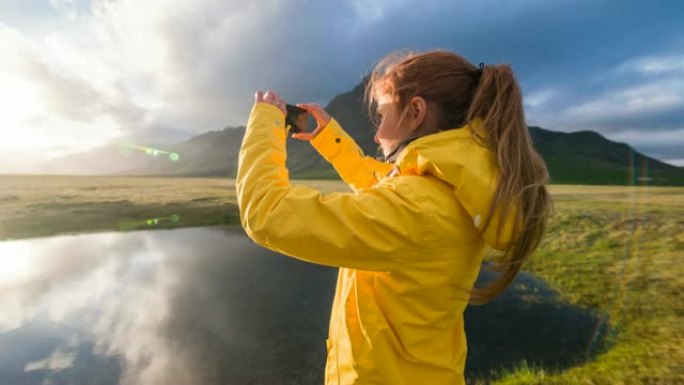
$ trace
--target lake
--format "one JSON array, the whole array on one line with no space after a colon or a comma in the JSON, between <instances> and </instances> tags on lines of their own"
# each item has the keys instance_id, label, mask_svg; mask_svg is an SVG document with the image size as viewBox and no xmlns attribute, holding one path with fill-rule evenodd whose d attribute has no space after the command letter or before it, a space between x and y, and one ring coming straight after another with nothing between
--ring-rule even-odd
<instances>
[{"instance_id":1,"label":"lake","mask_svg":"<svg viewBox=\"0 0 684 385\"><path fill-rule=\"evenodd\" d=\"M337 270L284 257L255 245L238 226L66 236L0 243L0 380L0 384L118 384L216 384L285 383L311 373L321 373L313 382L322 383L325 360L325 341Z\"/></svg>"},{"instance_id":2,"label":"lake","mask_svg":"<svg viewBox=\"0 0 684 385\"><path fill-rule=\"evenodd\" d=\"M218 227L73 235L0 242L0 385L41 384L322 384L325 361L325 340L338 269L301 262L255 245L239 226ZM523 272L505 294L486 306L468 308L465 315L469 342L468 375L485 376L490 370L514 365L523 359L555 368L569 367L589 358L602 344L606 321L601 314L563 303L543 281Z\"/></svg>"}]
</instances>

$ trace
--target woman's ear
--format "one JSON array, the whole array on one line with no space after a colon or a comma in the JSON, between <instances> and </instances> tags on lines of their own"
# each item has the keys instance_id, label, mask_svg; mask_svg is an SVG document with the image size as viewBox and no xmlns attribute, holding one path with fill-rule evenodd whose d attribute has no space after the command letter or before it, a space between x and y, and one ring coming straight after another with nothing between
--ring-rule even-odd
<instances>
[{"instance_id":1,"label":"woman's ear","mask_svg":"<svg viewBox=\"0 0 684 385\"><path fill-rule=\"evenodd\" d=\"M414 130L418 129L422 124L426 117L427 111L427 104L424 98L420 97L421 96L416 96L411 99L410 106L410 111L411 117L414 123Z\"/></svg>"}]
</instances>

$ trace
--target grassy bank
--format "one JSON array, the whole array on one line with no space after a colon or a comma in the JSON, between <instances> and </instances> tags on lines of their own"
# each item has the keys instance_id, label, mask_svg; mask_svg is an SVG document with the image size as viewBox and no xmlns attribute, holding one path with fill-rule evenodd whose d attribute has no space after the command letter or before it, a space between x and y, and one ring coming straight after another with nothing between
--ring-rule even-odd
<instances>
[{"instance_id":1,"label":"grassy bank","mask_svg":"<svg viewBox=\"0 0 684 385\"><path fill-rule=\"evenodd\" d=\"M178 178L39 176L7 176L0 176L0 240L40 237L61 234L108 231L124 231L155 228L174 228L228 224L239 224L234 180L226 178ZM344 190L346 186L334 181L307 181L300 182L325 191Z\"/></svg>"},{"instance_id":2,"label":"grassy bank","mask_svg":"<svg viewBox=\"0 0 684 385\"><path fill-rule=\"evenodd\" d=\"M524 268L542 278L560 293L563 301L606 314L599 322L610 330L603 343L586 340L587 352L591 359L576 366L561 370L546 366L544 362L520 362L515 369L505 368L494 374L496 384L684 384L684 298L684 266L681 262L684 249L684 188L589 186L550 186L556 209L542 246ZM0 239L16 239L72 233L231 224L238 224L234 180L224 179L0 176ZM339 181L294 181L326 191L351 191Z\"/></svg>"},{"instance_id":3,"label":"grassy bank","mask_svg":"<svg viewBox=\"0 0 684 385\"><path fill-rule=\"evenodd\" d=\"M515 370L502 371L496 384L684 384L684 266L681 259L684 254L684 188L551 186L555 204L555 214L542 245L525 269L544 279L562 294L563 300L580 306L599 310L605 316L600 320L610 329L603 349L592 340L586 341L588 353L595 358L577 367L559 371L535 363L521 362Z\"/></svg>"}]
</instances>

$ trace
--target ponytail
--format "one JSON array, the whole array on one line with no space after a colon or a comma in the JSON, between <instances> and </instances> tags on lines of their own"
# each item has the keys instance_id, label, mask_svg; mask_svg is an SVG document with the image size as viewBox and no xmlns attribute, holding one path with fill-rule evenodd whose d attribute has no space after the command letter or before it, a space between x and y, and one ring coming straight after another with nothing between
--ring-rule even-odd
<instances>
[{"instance_id":1,"label":"ponytail","mask_svg":"<svg viewBox=\"0 0 684 385\"><path fill-rule=\"evenodd\" d=\"M506 289L518 273L522 265L538 246L543 235L551 209L551 200L545 184L548 179L548 173L544 162L534 148L525 119L520 88L509 65L480 65L479 82L467 113L467 122L479 118L483 120L484 133L474 132L475 140L490 149L495 156L500 173L500 180L485 223L486 227L496 211L504 217L514 215L514 223L519 224L521 229L516 239L509 248L495 258L490 269L500 273L497 279L482 288L473 288L470 304L482 304L488 302ZM501 234L504 221L499 221L497 233Z\"/></svg>"},{"instance_id":2,"label":"ponytail","mask_svg":"<svg viewBox=\"0 0 684 385\"><path fill-rule=\"evenodd\" d=\"M474 140L490 150L494 154L500 177L488 214L484 219L485 228L489 225L495 213L502 218L512 217L516 226L516 237L506 250L496 256L490 269L500 272L497 279L482 288L474 288L470 293L470 304L486 303L505 290L518 273L523 263L539 245L551 210L551 201L545 186L548 176L545 164L533 146L525 120L520 88L509 65L482 65L478 68L461 56L447 50L435 50L423 53L400 52L388 55L375 68L366 87L366 97L371 113L373 101L373 92L376 88L397 98L399 110L404 110L412 96L420 96L437 104L437 128L444 130L462 126L477 119L482 119L483 133L473 129ZM501 239L505 220L499 220L495 232Z\"/></svg>"}]
</instances>

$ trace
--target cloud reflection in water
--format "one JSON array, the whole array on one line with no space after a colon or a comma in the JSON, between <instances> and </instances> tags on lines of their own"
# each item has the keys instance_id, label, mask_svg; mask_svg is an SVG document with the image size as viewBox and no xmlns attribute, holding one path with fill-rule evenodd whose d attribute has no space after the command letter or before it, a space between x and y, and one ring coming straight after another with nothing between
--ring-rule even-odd
<instances>
[{"instance_id":1,"label":"cloud reflection in water","mask_svg":"<svg viewBox=\"0 0 684 385\"><path fill-rule=\"evenodd\" d=\"M132 384L176 384L321 383L325 358L325 337L337 270L286 258L254 245L239 228L210 228L67 236L0 243L0 269L14 265L13 273L0 276L0 384L11 380L14 384L84 382ZM30 260L30 265L15 262L18 257Z\"/></svg>"}]
</instances>

